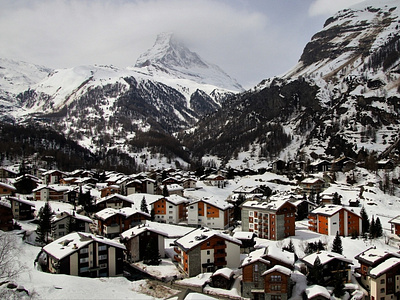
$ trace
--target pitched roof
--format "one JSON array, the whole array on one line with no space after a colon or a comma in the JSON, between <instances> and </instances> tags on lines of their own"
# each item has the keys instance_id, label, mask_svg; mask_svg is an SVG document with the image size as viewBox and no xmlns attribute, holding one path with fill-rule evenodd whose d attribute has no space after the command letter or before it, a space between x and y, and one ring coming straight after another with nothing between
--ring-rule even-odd
<instances>
[{"instance_id":1,"label":"pitched roof","mask_svg":"<svg viewBox=\"0 0 400 300\"><path fill-rule=\"evenodd\" d=\"M302 258L301 260L310 266L313 266L315 261L317 257L320 259L321 265L324 265L335 259L340 260L347 263L352 264L352 260L347 258L344 256L340 254L334 252L324 251L320 251L308 255Z\"/></svg>"},{"instance_id":2,"label":"pitched roof","mask_svg":"<svg viewBox=\"0 0 400 300\"><path fill-rule=\"evenodd\" d=\"M213 276L222 276L227 279L229 279L234 275L234 271L231 269L227 267L226 267L219 269L215 271L212 275Z\"/></svg>"},{"instance_id":3,"label":"pitched roof","mask_svg":"<svg viewBox=\"0 0 400 300\"><path fill-rule=\"evenodd\" d=\"M192 249L206 241L212 237L216 236L241 246L242 242L239 240L234 238L229 235L216 230L210 229L206 227L200 227L202 228L195 229L184 236L176 240L175 243L179 246L188 251Z\"/></svg>"},{"instance_id":4,"label":"pitched roof","mask_svg":"<svg viewBox=\"0 0 400 300\"><path fill-rule=\"evenodd\" d=\"M225 210L231 208L233 208L233 205L225 201L225 200L214 198L210 197L212 198L205 198L194 201L193 203L203 202L207 204L215 207L221 210Z\"/></svg>"},{"instance_id":5,"label":"pitched roof","mask_svg":"<svg viewBox=\"0 0 400 300\"><path fill-rule=\"evenodd\" d=\"M284 204L289 203L291 204L289 205L293 205L290 201L282 199L278 200L268 201L261 201L261 202L254 200L249 200L243 203L242 206L243 207L247 208L262 209L273 211L276 211L281 208Z\"/></svg>"},{"instance_id":6,"label":"pitched roof","mask_svg":"<svg viewBox=\"0 0 400 300\"><path fill-rule=\"evenodd\" d=\"M279 265L275 265L275 266L265 271L262 275L263 276L267 275L268 274L276 271L277 272L284 274L288 276L290 276L292 272L289 268Z\"/></svg>"},{"instance_id":7,"label":"pitched roof","mask_svg":"<svg viewBox=\"0 0 400 300\"><path fill-rule=\"evenodd\" d=\"M317 296L321 296L327 299L330 299L331 296L329 292L325 287L318 285L311 285L306 288L305 291L306 294L309 299Z\"/></svg>"},{"instance_id":8,"label":"pitched roof","mask_svg":"<svg viewBox=\"0 0 400 300\"><path fill-rule=\"evenodd\" d=\"M317 214L329 216L332 216L339 212L339 211L343 209L361 218L359 214L352 209L349 209L340 205L336 205L330 204L328 205L324 205L320 206L315 209L311 211L311 214Z\"/></svg>"},{"instance_id":9,"label":"pitched roof","mask_svg":"<svg viewBox=\"0 0 400 300\"><path fill-rule=\"evenodd\" d=\"M1 182L0 181L0 186L11 190L14 191L16 191L16 188L13 186L12 185Z\"/></svg>"},{"instance_id":10,"label":"pitched roof","mask_svg":"<svg viewBox=\"0 0 400 300\"><path fill-rule=\"evenodd\" d=\"M392 257L394 258L390 258L380 264L374 268L370 270L369 274L371 275L369 276L375 277L375 278L380 276L393 267L397 267L400 263L400 258L396 257Z\"/></svg>"},{"instance_id":11,"label":"pitched roof","mask_svg":"<svg viewBox=\"0 0 400 300\"><path fill-rule=\"evenodd\" d=\"M59 260L68 256L91 243L94 241L125 250L125 246L118 242L117 241L94 235L89 233L77 232L73 232L43 247L43 250L48 254L54 257Z\"/></svg>"},{"instance_id":12,"label":"pitched roof","mask_svg":"<svg viewBox=\"0 0 400 300\"><path fill-rule=\"evenodd\" d=\"M393 256L400 257L400 254L381 249L376 249L375 247L371 248L368 249L355 256L355 259L362 261L371 265L386 257Z\"/></svg>"},{"instance_id":13,"label":"pitched roof","mask_svg":"<svg viewBox=\"0 0 400 300\"><path fill-rule=\"evenodd\" d=\"M27 205L35 207L35 203L32 201L26 199L15 197L10 197L12 196L8 197L8 199L22 203L27 204Z\"/></svg>"},{"instance_id":14,"label":"pitched roof","mask_svg":"<svg viewBox=\"0 0 400 300\"><path fill-rule=\"evenodd\" d=\"M168 237L168 233L158 228L155 228L150 225L152 224L146 224L140 224L127 230L120 234L120 235L122 239L126 239L128 240L137 236L144 232L148 231L153 232L165 237Z\"/></svg>"},{"instance_id":15,"label":"pitched roof","mask_svg":"<svg viewBox=\"0 0 400 300\"><path fill-rule=\"evenodd\" d=\"M249 254L242 262L241 266L239 267L243 268L245 266L252 264L257 261L261 261L260 262L268 265L271 262L263 258L265 254L266 248L261 248L256 250L255 250L250 253Z\"/></svg>"}]
</instances>

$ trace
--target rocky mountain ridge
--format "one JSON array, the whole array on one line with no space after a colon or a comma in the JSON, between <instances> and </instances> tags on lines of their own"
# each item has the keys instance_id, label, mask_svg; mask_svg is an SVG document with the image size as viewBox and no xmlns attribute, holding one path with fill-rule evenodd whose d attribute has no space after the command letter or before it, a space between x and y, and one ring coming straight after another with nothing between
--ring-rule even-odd
<instances>
[{"instance_id":1,"label":"rocky mountain ridge","mask_svg":"<svg viewBox=\"0 0 400 300\"><path fill-rule=\"evenodd\" d=\"M189 147L200 149L197 153L198 157L209 154L228 164L242 153L247 165L251 160L255 165L263 159L272 160L279 158L284 160L297 159L314 159L318 157L337 157L343 155L361 159L372 153L379 157L381 153L389 154L386 150L400 139L399 133L400 59L399 27L400 23L398 3L389 1L370 1L339 12L327 20L323 29L315 35L305 48L298 64L284 76L264 80L251 90L237 95L211 116L202 120L196 131L184 134L181 137ZM398 154L395 146L392 153ZM213 131L204 130L212 126ZM232 128L240 129L233 132Z\"/></svg>"},{"instance_id":2,"label":"rocky mountain ridge","mask_svg":"<svg viewBox=\"0 0 400 300\"><path fill-rule=\"evenodd\" d=\"M26 122L45 124L102 157L114 150L138 158L145 149L152 148L150 156L162 153L172 160L184 158L186 162L210 156L229 166L235 160L244 166L255 166L278 158L286 160L294 159L307 160L322 157L332 158L346 155L362 161L370 155L398 158L399 130L400 58L399 11L398 4L392 0L366 1L366 2L339 12L327 20L323 29L307 44L297 65L283 76L264 80L250 90L236 94L231 91L213 86L221 79L230 87L240 91L241 87L227 75L207 63L168 34L160 35L154 46L141 56L134 67L121 70L112 66L86 66L54 71L44 80L39 82L17 96L17 101L21 108L11 114L15 120L22 119Z\"/></svg>"}]
</instances>

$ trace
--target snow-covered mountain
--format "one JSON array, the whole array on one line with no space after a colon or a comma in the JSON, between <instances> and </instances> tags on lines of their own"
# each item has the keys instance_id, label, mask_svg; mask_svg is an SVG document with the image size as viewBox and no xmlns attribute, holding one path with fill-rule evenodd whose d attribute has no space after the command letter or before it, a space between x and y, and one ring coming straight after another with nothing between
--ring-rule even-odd
<instances>
[{"instance_id":1,"label":"snow-covered mountain","mask_svg":"<svg viewBox=\"0 0 400 300\"><path fill-rule=\"evenodd\" d=\"M24 91L31 86L45 79L51 69L44 67L24 62L18 62L8 59L0 58L0 115L7 116L12 111L21 106L20 105L15 96Z\"/></svg>"},{"instance_id":2,"label":"snow-covered mountain","mask_svg":"<svg viewBox=\"0 0 400 300\"><path fill-rule=\"evenodd\" d=\"M4 105L0 113L2 119L17 122L44 124L72 139L96 153L100 151L104 154L111 149L130 154L138 151L144 145L162 146L170 135L195 124L199 118L218 109L225 100L243 89L238 83L216 66L204 62L198 55L179 43L170 35L163 34L158 37L154 47L141 56L135 67L119 68L112 66L80 66L72 68L52 70L28 64L2 59L1 70L3 75L0 82ZM155 132L163 137L154 143ZM152 142L144 142L151 136ZM175 139L171 144L179 146ZM149 63L140 63L144 60Z\"/></svg>"},{"instance_id":3,"label":"snow-covered mountain","mask_svg":"<svg viewBox=\"0 0 400 300\"><path fill-rule=\"evenodd\" d=\"M286 160L297 157L304 158L323 156L333 157L345 154L355 158L363 157L374 152L381 156L388 155L390 151L395 152L400 130L400 86L400 10L398 1L391 0L363 1L351 8L339 12L327 20L322 30L314 35L311 41L307 44L297 65L283 76L264 80L254 88L233 98L214 114L199 123L196 130L181 136L189 148L198 149L197 155L211 154L217 156L225 162L243 152L246 164L251 160L281 158ZM214 131L203 130L212 124Z\"/></svg>"},{"instance_id":4,"label":"snow-covered mountain","mask_svg":"<svg viewBox=\"0 0 400 300\"><path fill-rule=\"evenodd\" d=\"M198 83L214 86L234 91L244 91L239 83L228 75L220 68L216 65L206 62L196 53L192 52L180 41L171 33L161 33L157 38L155 43L152 48L148 50L139 57L136 63L135 67L140 68L148 74L155 76L162 81L169 78L178 79L191 80Z\"/></svg>"}]
</instances>

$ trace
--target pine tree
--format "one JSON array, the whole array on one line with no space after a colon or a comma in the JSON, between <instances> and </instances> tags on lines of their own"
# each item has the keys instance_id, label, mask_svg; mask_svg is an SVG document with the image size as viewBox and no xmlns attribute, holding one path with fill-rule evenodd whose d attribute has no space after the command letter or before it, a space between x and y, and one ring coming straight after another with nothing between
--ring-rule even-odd
<instances>
[{"instance_id":1,"label":"pine tree","mask_svg":"<svg viewBox=\"0 0 400 300\"><path fill-rule=\"evenodd\" d=\"M169 196L169 192L167 186L168 185L164 185L163 190L163 195L164 197L168 197Z\"/></svg>"},{"instance_id":2,"label":"pine tree","mask_svg":"<svg viewBox=\"0 0 400 300\"><path fill-rule=\"evenodd\" d=\"M340 236L338 232L337 232L335 237L333 241L332 248L332 250L330 251L340 254L344 253L343 252L342 242Z\"/></svg>"},{"instance_id":3,"label":"pine tree","mask_svg":"<svg viewBox=\"0 0 400 300\"><path fill-rule=\"evenodd\" d=\"M145 252L143 256L143 263L149 265L159 265L161 262L161 256L160 256L156 242L154 238L151 238L147 243Z\"/></svg>"},{"instance_id":4,"label":"pine tree","mask_svg":"<svg viewBox=\"0 0 400 300\"><path fill-rule=\"evenodd\" d=\"M364 206L363 206L360 212L360 215L362 219L362 233L365 234L368 232L369 232L370 222L369 223L369 218L365 210Z\"/></svg>"},{"instance_id":5,"label":"pine tree","mask_svg":"<svg viewBox=\"0 0 400 300\"><path fill-rule=\"evenodd\" d=\"M341 197L336 191L333 196L333 204L337 205L341 205Z\"/></svg>"},{"instance_id":6,"label":"pine tree","mask_svg":"<svg viewBox=\"0 0 400 300\"><path fill-rule=\"evenodd\" d=\"M44 206L39 210L38 219L38 223L36 231L37 235L36 241L43 245L43 244L47 244L49 241L49 236L51 233L52 229L51 218L53 213L50 206L49 202L46 202Z\"/></svg>"},{"instance_id":7,"label":"pine tree","mask_svg":"<svg viewBox=\"0 0 400 300\"><path fill-rule=\"evenodd\" d=\"M140 208L142 212L149 213L147 206L146 200L144 195L141 202L141 206Z\"/></svg>"},{"instance_id":8,"label":"pine tree","mask_svg":"<svg viewBox=\"0 0 400 300\"><path fill-rule=\"evenodd\" d=\"M383 231L381 223L379 217L377 217L375 223L375 237L377 237L377 238L382 236L383 235Z\"/></svg>"},{"instance_id":9,"label":"pine tree","mask_svg":"<svg viewBox=\"0 0 400 300\"><path fill-rule=\"evenodd\" d=\"M372 217L370 225L369 234L370 239L372 239L376 237L376 225L373 217Z\"/></svg>"},{"instance_id":10,"label":"pine tree","mask_svg":"<svg viewBox=\"0 0 400 300\"><path fill-rule=\"evenodd\" d=\"M307 275L307 280L309 284L314 284L323 285L323 269L319 257L317 256L312 267L310 267L309 272Z\"/></svg>"},{"instance_id":11,"label":"pine tree","mask_svg":"<svg viewBox=\"0 0 400 300\"><path fill-rule=\"evenodd\" d=\"M342 273L340 272L336 272L333 276L333 293L335 297L341 298L345 293L345 289L344 291L345 286L343 280L343 279L340 274Z\"/></svg>"}]
</instances>

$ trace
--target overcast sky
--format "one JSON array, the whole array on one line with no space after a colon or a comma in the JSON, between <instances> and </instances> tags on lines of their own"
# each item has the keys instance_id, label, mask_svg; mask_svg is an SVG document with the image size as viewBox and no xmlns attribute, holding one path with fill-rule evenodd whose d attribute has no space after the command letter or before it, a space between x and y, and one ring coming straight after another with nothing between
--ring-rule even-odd
<instances>
[{"instance_id":1,"label":"overcast sky","mask_svg":"<svg viewBox=\"0 0 400 300\"><path fill-rule=\"evenodd\" d=\"M152 46L159 32L175 32L184 37L186 45L205 60L219 66L248 89L265 78L282 74L296 64L304 47L314 34L322 28L326 19L337 11L363 0L148 0L0 0L0 57L24 61L54 68L63 68L91 64L104 64L122 67L134 65L139 55Z\"/></svg>"}]
</instances>

